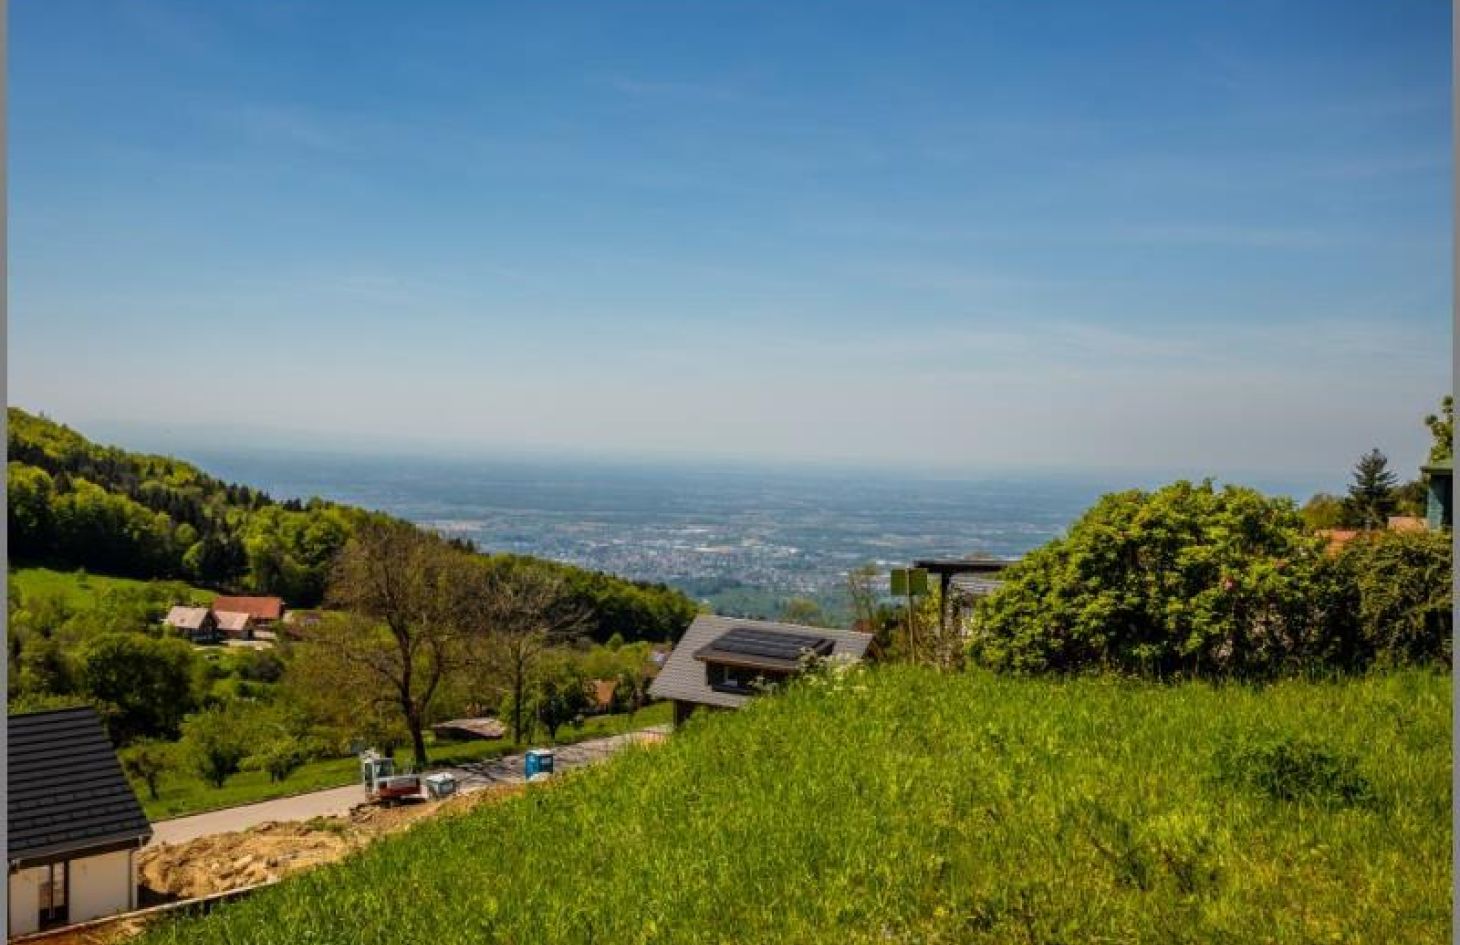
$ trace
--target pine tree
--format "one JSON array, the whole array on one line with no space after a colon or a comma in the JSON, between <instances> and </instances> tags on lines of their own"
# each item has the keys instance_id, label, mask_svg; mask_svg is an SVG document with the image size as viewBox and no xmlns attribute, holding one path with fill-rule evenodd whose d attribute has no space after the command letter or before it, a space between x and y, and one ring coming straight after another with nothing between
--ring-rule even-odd
<instances>
[{"instance_id":1,"label":"pine tree","mask_svg":"<svg viewBox=\"0 0 1460 945\"><path fill-rule=\"evenodd\" d=\"M1381 529L1386 526L1388 517L1394 512L1396 505L1395 489L1397 481L1395 474L1389 470L1387 457L1376 448L1361 456L1354 469L1353 482L1349 488L1346 502L1352 523L1365 529Z\"/></svg>"}]
</instances>

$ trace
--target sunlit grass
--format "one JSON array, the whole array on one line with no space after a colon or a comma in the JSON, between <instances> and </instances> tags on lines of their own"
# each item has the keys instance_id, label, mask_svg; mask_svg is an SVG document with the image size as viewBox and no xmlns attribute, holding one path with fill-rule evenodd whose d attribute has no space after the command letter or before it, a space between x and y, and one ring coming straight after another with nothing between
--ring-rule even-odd
<instances>
[{"instance_id":1,"label":"sunlit grass","mask_svg":"<svg viewBox=\"0 0 1460 945\"><path fill-rule=\"evenodd\" d=\"M60 571L43 567L22 567L9 570L8 581L28 599L43 596L60 596L72 610L86 610L96 606L112 590L144 590L158 582L85 573L81 571ZM178 583L178 587L186 589L186 602L199 605L209 605L215 595L210 591Z\"/></svg>"},{"instance_id":2,"label":"sunlit grass","mask_svg":"<svg viewBox=\"0 0 1460 945\"><path fill-rule=\"evenodd\" d=\"M1434 942L1450 940L1450 676L1416 671L1343 682L1287 682L1267 687L1159 686L1105 679L1027 680L885 668L836 687L810 687L755 703L744 712L699 718L661 747L630 750L615 761L451 821L430 822L335 866L303 875L210 916L157 927L145 941L218 943L641 942Z\"/></svg>"}]
</instances>

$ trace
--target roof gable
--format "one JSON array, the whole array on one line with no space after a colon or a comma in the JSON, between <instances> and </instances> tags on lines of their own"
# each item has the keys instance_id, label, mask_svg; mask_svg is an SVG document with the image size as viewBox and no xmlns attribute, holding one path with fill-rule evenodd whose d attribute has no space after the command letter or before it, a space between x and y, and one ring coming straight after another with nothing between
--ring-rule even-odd
<instances>
[{"instance_id":1,"label":"roof gable","mask_svg":"<svg viewBox=\"0 0 1460 945\"><path fill-rule=\"evenodd\" d=\"M164 623L175 628L187 630L198 630L204 627L209 617L210 610L206 607L173 606L164 619Z\"/></svg>"},{"instance_id":2,"label":"roof gable","mask_svg":"<svg viewBox=\"0 0 1460 945\"><path fill-rule=\"evenodd\" d=\"M219 629L226 631L239 632L246 630L252 618L249 614L241 612L225 611L218 611L216 617Z\"/></svg>"},{"instance_id":3,"label":"roof gable","mask_svg":"<svg viewBox=\"0 0 1460 945\"><path fill-rule=\"evenodd\" d=\"M90 706L9 716L8 721L8 768L7 855L11 861L45 857L128 841L143 841L151 836L151 828L94 710Z\"/></svg>"}]
</instances>

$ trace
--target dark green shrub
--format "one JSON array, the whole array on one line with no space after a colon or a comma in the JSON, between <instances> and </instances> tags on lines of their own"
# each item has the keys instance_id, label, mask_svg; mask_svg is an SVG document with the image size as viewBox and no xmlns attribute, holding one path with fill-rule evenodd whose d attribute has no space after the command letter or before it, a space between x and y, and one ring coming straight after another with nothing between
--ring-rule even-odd
<instances>
[{"instance_id":1,"label":"dark green shrub","mask_svg":"<svg viewBox=\"0 0 1460 945\"><path fill-rule=\"evenodd\" d=\"M1313 739L1288 734L1231 742L1217 752L1216 764L1219 781L1255 790L1275 800L1322 804L1349 805L1363 803L1372 799L1371 784L1358 770L1356 761L1346 755Z\"/></svg>"},{"instance_id":2,"label":"dark green shrub","mask_svg":"<svg viewBox=\"0 0 1460 945\"><path fill-rule=\"evenodd\" d=\"M1294 504L1246 488L1182 482L1150 492L1136 490L1106 495L1071 527L1069 534L1042 547L1005 572L1004 586L977 606L970 656L995 668L1032 672L1101 668L1155 675L1267 675L1310 660L1322 644L1330 597L1321 541L1308 533Z\"/></svg>"},{"instance_id":3,"label":"dark green shrub","mask_svg":"<svg viewBox=\"0 0 1460 945\"><path fill-rule=\"evenodd\" d=\"M1449 530L1413 532L1379 531L1361 535L1345 545L1336 562L1348 589L1345 611L1351 618L1344 631L1351 635L1353 650L1361 661L1393 665L1439 661L1449 666L1452 660L1453 550Z\"/></svg>"}]
</instances>

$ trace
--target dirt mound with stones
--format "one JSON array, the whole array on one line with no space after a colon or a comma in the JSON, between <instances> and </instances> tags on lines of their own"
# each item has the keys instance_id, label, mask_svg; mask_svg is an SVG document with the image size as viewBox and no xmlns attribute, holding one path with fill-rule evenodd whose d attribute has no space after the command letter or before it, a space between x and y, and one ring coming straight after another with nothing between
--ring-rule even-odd
<instances>
[{"instance_id":1,"label":"dirt mound with stones","mask_svg":"<svg viewBox=\"0 0 1460 945\"><path fill-rule=\"evenodd\" d=\"M316 818L305 822L266 823L245 831L213 835L178 844L149 846L138 855L138 871L144 905L195 898L274 881L299 870L334 861L384 835L405 829L423 818L467 811L480 804L520 792L521 787L509 785L455 797L439 802L420 802L394 806L360 805L343 817Z\"/></svg>"}]
</instances>

